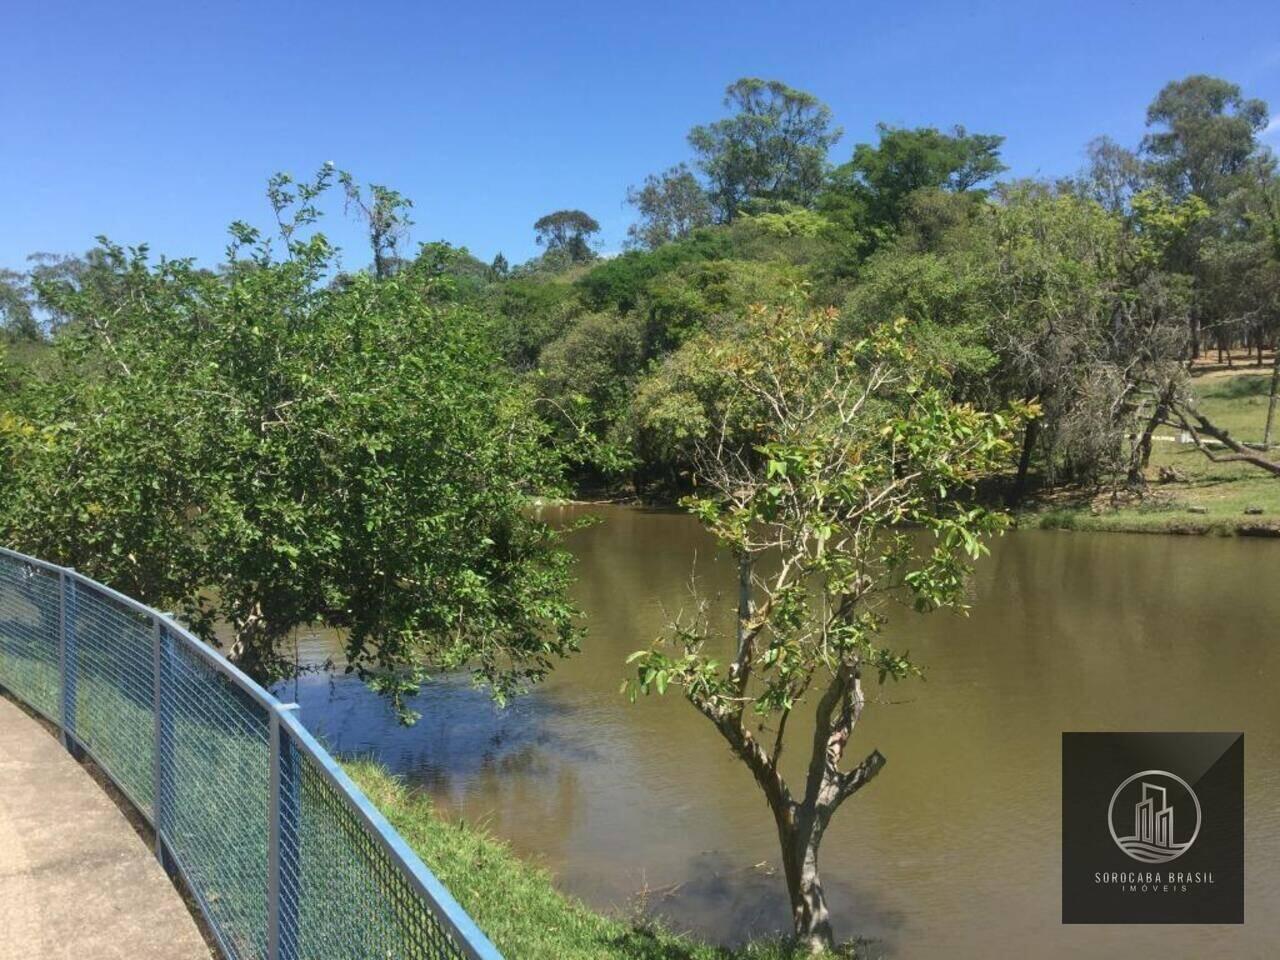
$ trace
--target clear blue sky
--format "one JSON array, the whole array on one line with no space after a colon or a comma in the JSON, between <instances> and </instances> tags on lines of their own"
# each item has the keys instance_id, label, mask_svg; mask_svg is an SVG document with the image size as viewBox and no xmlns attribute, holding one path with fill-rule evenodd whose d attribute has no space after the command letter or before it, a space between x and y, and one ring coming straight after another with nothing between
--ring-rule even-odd
<instances>
[{"instance_id":1,"label":"clear blue sky","mask_svg":"<svg viewBox=\"0 0 1280 960\"><path fill-rule=\"evenodd\" d=\"M0 69L0 266L19 267L30 251L81 252L101 232L122 243L149 242L154 251L217 262L231 219L267 223L263 184L272 171L307 172L329 159L363 179L395 186L416 202L414 241L448 239L489 260L500 249L514 262L534 254L531 222L554 208L581 207L603 223L603 250L620 248L630 216L622 201L627 185L688 156L684 136L691 125L718 117L724 85L743 74L777 78L823 97L846 132L832 159L845 160L856 142L874 138L874 123L952 125L1007 135L1005 158L1017 175L1060 174L1079 168L1084 142L1102 132L1132 144L1141 136L1145 106L1164 82L1198 71L1225 76L1280 109L1280 3L1270 0L1199 2L815 3L335 3L323 2L103 3L8 0L0 24L4 37ZM347 266L362 266L369 258L338 204L325 229L347 250Z\"/></svg>"}]
</instances>

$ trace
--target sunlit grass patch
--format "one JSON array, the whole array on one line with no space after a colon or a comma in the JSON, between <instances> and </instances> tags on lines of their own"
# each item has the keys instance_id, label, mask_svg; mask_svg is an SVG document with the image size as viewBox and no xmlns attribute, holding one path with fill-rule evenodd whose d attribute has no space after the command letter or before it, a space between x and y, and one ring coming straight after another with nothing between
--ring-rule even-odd
<instances>
[{"instance_id":1,"label":"sunlit grass patch","mask_svg":"<svg viewBox=\"0 0 1280 960\"><path fill-rule=\"evenodd\" d=\"M1180 442L1177 431L1161 428L1153 445L1146 496L1115 499L1106 494L1059 499L1022 517L1022 523L1043 528L1148 532L1280 535L1280 479L1244 462L1213 462L1191 443ZM1271 374L1254 369L1245 373L1216 372L1194 381L1199 408L1212 422L1243 442L1259 442L1263 436ZM1280 459L1280 448L1273 448L1271 455Z\"/></svg>"}]
</instances>

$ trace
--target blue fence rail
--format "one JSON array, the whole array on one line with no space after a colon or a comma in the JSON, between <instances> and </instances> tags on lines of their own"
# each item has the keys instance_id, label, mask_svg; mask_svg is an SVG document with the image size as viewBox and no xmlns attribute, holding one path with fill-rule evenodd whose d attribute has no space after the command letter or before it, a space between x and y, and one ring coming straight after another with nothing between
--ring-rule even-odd
<instances>
[{"instance_id":1,"label":"blue fence rail","mask_svg":"<svg viewBox=\"0 0 1280 960\"><path fill-rule=\"evenodd\" d=\"M58 726L67 749L90 756L154 829L157 858L184 879L226 960L499 960L500 954L445 889L297 719L297 706L279 701L173 619L72 571L0 547L0 685Z\"/></svg>"}]
</instances>

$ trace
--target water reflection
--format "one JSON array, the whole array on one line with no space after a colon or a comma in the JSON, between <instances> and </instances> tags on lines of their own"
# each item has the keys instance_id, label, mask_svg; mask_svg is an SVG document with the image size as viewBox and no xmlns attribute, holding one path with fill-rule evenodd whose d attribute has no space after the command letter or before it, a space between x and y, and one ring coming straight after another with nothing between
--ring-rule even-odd
<instances>
[{"instance_id":1,"label":"water reflection","mask_svg":"<svg viewBox=\"0 0 1280 960\"><path fill-rule=\"evenodd\" d=\"M886 773L838 814L825 843L822 861L840 934L878 937L893 957L1078 956L1263 956L1280 937L1280 918L1268 907L1280 892L1280 712L1273 691L1280 664L1274 633L1280 618L1280 542L1021 532L1000 540L973 580L973 616L936 615L895 622L894 631L928 669L928 681L887 689L856 735L858 755L876 745L890 758ZM580 564L577 592L592 631L585 649L536 692L501 710L465 682L440 681L413 701L422 718L414 728L400 728L390 707L354 681L310 675L285 692L301 702L303 722L341 753L373 755L432 794L451 814L480 822L556 872L560 886L599 907L661 915L679 927L730 943L787 926L771 816L748 774L731 758L707 723L677 698L628 704L617 692L626 653L645 645L687 600L691 574L706 592L731 591L732 569L682 513L597 507L606 521L571 536ZM1247 838L1250 868L1244 928L1064 927L1059 922L1059 738L1063 729L1241 729L1247 732ZM303 657L321 662L334 651L330 637L303 640Z\"/></svg>"}]
</instances>

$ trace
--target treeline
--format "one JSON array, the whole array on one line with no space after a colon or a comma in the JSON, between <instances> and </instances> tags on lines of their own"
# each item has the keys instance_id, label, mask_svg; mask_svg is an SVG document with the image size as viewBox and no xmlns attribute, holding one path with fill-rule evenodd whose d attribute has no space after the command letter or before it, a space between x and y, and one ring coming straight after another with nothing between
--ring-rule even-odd
<instances>
[{"instance_id":1,"label":"treeline","mask_svg":"<svg viewBox=\"0 0 1280 960\"><path fill-rule=\"evenodd\" d=\"M1085 147L1086 161L1078 175L1052 180L1003 180L1002 136L951 129L878 127L876 141L856 144L842 164L830 165L842 138L827 107L815 97L776 82L742 79L727 89L728 117L689 132L696 167L677 165L628 191L637 216L624 254L602 261L590 249L596 223L582 211L561 211L538 222L545 254L511 271L452 251L459 295L500 317L506 361L534 382L560 439L576 443L581 478L657 493L688 486L691 444L705 429L705 350L695 336L735 337L747 306L799 297L840 311L842 337L897 315L910 319L916 348L947 362L957 397L990 410L1011 400L1037 400L1043 412L1026 429L1017 463L1010 464L1009 496L1020 500L1032 483L1143 484L1154 429L1167 423L1231 446L1236 443L1198 413L1188 377L1189 363L1212 353L1227 363L1245 349L1261 364L1280 334L1280 187L1274 155L1259 138L1268 121L1267 107L1222 79L1194 76L1166 85L1147 109L1147 136L1130 147L1101 136Z\"/></svg>"},{"instance_id":2,"label":"treeline","mask_svg":"<svg viewBox=\"0 0 1280 960\"><path fill-rule=\"evenodd\" d=\"M1003 180L1002 135L954 129L878 127L874 142L860 142L842 155L842 132L819 98L772 80L742 79L727 88L727 116L688 132L693 160L652 175L626 193L636 213L625 253L606 259L595 252L599 224L584 210L554 210L534 224L541 255L514 267L500 254L488 264L447 243L422 244L412 257L405 250L411 204L399 192L339 176L349 208L367 226L375 278L406 271L432 278L433 296L486 317L487 337L535 398L534 405L580 484L627 487L661 496L689 487L691 446L705 432L705 337L734 339L748 306L799 300L840 311L839 338L901 315L909 320L914 348L947 364L956 398L990 410L1012 401L1037 401L1042 412L1027 428L1006 486L1015 501L1035 484L1143 484L1153 431L1165 423L1259 459L1201 416L1190 386L1188 365L1209 353L1228 363L1245 350L1261 365L1280 334L1280 184L1274 155L1259 138L1269 122L1266 106L1225 80L1199 75L1166 85L1147 108L1147 136L1128 146L1102 136L1087 145L1085 167L1076 175L1054 180ZM42 290L112 284L101 248L82 258L40 258L27 273L0 276L0 307L10 343L37 342L69 320Z\"/></svg>"}]
</instances>

